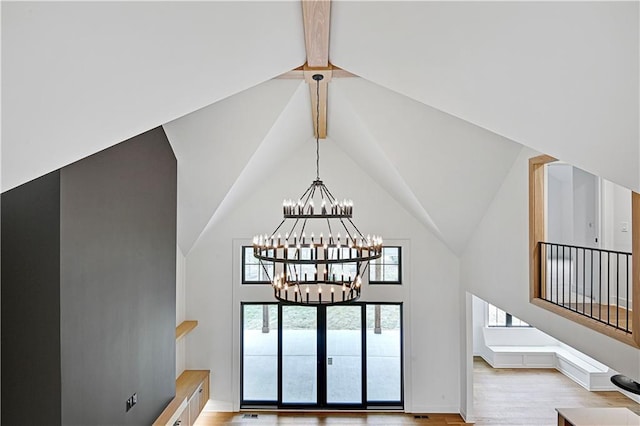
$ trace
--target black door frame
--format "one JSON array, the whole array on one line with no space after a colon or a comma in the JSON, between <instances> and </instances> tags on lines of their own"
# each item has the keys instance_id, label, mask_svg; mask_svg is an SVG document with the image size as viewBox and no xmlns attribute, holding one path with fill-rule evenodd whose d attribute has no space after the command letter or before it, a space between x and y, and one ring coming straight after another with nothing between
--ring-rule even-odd
<instances>
[{"instance_id":1,"label":"black door frame","mask_svg":"<svg viewBox=\"0 0 640 426\"><path fill-rule=\"evenodd\" d=\"M354 302L344 306L360 306L361 310L361 404L345 403L327 403L327 352L326 341L327 333L326 310L327 306L341 306L339 305L309 305L316 308L317 358L316 364L317 384L317 392L316 403L282 403L282 359L283 321L282 311L285 304L268 302L241 302L241 334L244 329L243 305L276 305L278 309L278 348L277 401L243 401L243 364L244 360L243 335L240 340L241 347L240 374L240 397L241 407L259 407L275 406L279 409L312 409L317 410L330 409L363 410L371 407L375 408L404 409L404 343L403 320L403 302ZM367 402L367 368L366 305L395 305L400 307L400 397L400 401L383 401Z\"/></svg>"}]
</instances>

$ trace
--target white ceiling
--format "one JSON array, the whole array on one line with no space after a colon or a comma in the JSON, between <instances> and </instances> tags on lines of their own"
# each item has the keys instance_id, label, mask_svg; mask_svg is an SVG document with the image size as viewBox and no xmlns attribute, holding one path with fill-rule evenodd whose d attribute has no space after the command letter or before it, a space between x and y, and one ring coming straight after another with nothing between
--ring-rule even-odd
<instances>
[{"instance_id":1,"label":"white ceiling","mask_svg":"<svg viewBox=\"0 0 640 426\"><path fill-rule=\"evenodd\" d=\"M640 190L640 155L638 121L639 30L637 2L338 2L332 4L330 61L363 79L334 79L329 88L329 138L412 215L456 253L460 253L503 180L522 144L549 154L629 188ZM301 81L270 79L302 64L305 56L300 2L2 2L2 191L6 190L159 125L163 125L179 159L179 244L186 255L206 226L214 226L276 164L282 153L312 138L308 89Z\"/></svg>"}]
</instances>

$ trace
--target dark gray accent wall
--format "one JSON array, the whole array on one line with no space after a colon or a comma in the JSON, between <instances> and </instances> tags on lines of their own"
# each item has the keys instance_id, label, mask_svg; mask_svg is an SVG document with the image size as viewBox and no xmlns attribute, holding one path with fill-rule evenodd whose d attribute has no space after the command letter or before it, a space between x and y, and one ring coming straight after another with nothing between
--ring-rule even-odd
<instances>
[{"instance_id":1,"label":"dark gray accent wall","mask_svg":"<svg viewBox=\"0 0 640 426\"><path fill-rule=\"evenodd\" d=\"M2 381L1 385L2 405L1 421L3 425L59 425L61 420L60 389L61 383L60 364L59 231L59 172L56 171L15 189L2 194L1 229L1 260L2 282L1 291Z\"/></svg>"},{"instance_id":2,"label":"dark gray accent wall","mask_svg":"<svg viewBox=\"0 0 640 426\"><path fill-rule=\"evenodd\" d=\"M163 129L159 127L63 168L55 174L57 180L46 187L34 186L40 179L2 194L2 424L127 425L150 425L174 396L175 384L176 174L176 161ZM15 400L7 399L19 377L25 383ZM42 374L52 376L50 389L43 395L40 384ZM136 392L139 402L127 413L126 400ZM26 422L41 411L43 406L51 410ZM16 347L12 353L6 335ZM28 318L27 329L19 323ZM45 292L40 288L50 282Z\"/></svg>"},{"instance_id":3,"label":"dark gray accent wall","mask_svg":"<svg viewBox=\"0 0 640 426\"><path fill-rule=\"evenodd\" d=\"M61 174L61 326L62 358L62 424L86 425L91 424L151 424L174 394L175 388L176 160L162 128L157 128L64 168ZM138 404L125 414L125 402L134 393L138 394Z\"/></svg>"}]
</instances>

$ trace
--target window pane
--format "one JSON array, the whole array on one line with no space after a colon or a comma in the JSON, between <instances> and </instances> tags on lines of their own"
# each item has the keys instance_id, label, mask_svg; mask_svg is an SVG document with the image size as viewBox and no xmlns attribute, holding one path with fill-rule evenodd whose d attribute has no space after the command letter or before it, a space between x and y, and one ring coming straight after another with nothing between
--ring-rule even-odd
<instances>
[{"instance_id":1,"label":"window pane","mask_svg":"<svg viewBox=\"0 0 640 426\"><path fill-rule=\"evenodd\" d=\"M382 265L375 263L371 262L369 266L370 270L369 277L370 281L382 281Z\"/></svg>"},{"instance_id":2,"label":"window pane","mask_svg":"<svg viewBox=\"0 0 640 426\"><path fill-rule=\"evenodd\" d=\"M523 321L513 316L491 304L487 304L488 308L488 316L487 325L490 327L530 327L530 325Z\"/></svg>"},{"instance_id":3,"label":"window pane","mask_svg":"<svg viewBox=\"0 0 640 426\"><path fill-rule=\"evenodd\" d=\"M366 308L367 358L367 401L372 402L380 401L391 402L399 402L401 398L401 348L400 305L371 305L367 304Z\"/></svg>"},{"instance_id":4,"label":"window pane","mask_svg":"<svg viewBox=\"0 0 640 426\"><path fill-rule=\"evenodd\" d=\"M382 254L381 258L371 261L369 267L369 282L375 284L381 283L398 284L401 282L401 248L397 246L382 247Z\"/></svg>"},{"instance_id":5,"label":"window pane","mask_svg":"<svg viewBox=\"0 0 640 426\"><path fill-rule=\"evenodd\" d=\"M399 262L399 248L397 247L387 247L383 248L383 262L386 264L398 264Z\"/></svg>"},{"instance_id":6,"label":"window pane","mask_svg":"<svg viewBox=\"0 0 640 426\"><path fill-rule=\"evenodd\" d=\"M278 335L278 310L276 304L262 305L243 305L243 371L243 401L277 401L277 383L278 361L277 357Z\"/></svg>"},{"instance_id":7,"label":"window pane","mask_svg":"<svg viewBox=\"0 0 640 426\"><path fill-rule=\"evenodd\" d=\"M501 327L499 326L506 327L506 312L501 310L493 305L488 305L488 315L489 313L488 322L488 326L496 326Z\"/></svg>"},{"instance_id":8,"label":"window pane","mask_svg":"<svg viewBox=\"0 0 640 426\"><path fill-rule=\"evenodd\" d=\"M384 270L384 281L388 281L392 282L395 281L399 281L399 267L395 265L385 265Z\"/></svg>"},{"instance_id":9,"label":"window pane","mask_svg":"<svg viewBox=\"0 0 640 426\"><path fill-rule=\"evenodd\" d=\"M529 327L529 324L513 316L512 317L512 326L515 327Z\"/></svg>"},{"instance_id":10,"label":"window pane","mask_svg":"<svg viewBox=\"0 0 640 426\"><path fill-rule=\"evenodd\" d=\"M315 403L317 399L317 312L315 307L301 306L292 306L284 305L282 309L283 320L282 333L282 403Z\"/></svg>"},{"instance_id":11,"label":"window pane","mask_svg":"<svg viewBox=\"0 0 640 426\"><path fill-rule=\"evenodd\" d=\"M327 403L353 403L360 404L362 400L362 372L361 305L346 306L327 306L326 313L327 331L326 335L327 373Z\"/></svg>"},{"instance_id":12,"label":"window pane","mask_svg":"<svg viewBox=\"0 0 640 426\"><path fill-rule=\"evenodd\" d=\"M269 283L273 274L273 269L274 267L272 262L262 262L258 259L254 257L252 246L243 246L243 283ZM271 249L268 254L273 256L273 252Z\"/></svg>"}]
</instances>

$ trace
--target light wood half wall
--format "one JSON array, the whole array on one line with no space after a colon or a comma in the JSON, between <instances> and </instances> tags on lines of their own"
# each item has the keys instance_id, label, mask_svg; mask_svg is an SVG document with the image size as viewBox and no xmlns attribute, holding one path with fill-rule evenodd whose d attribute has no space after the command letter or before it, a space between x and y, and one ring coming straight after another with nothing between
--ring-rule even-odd
<instances>
[{"instance_id":1,"label":"light wood half wall","mask_svg":"<svg viewBox=\"0 0 640 426\"><path fill-rule=\"evenodd\" d=\"M552 303L543 298L541 281L546 263L542 261L540 242L545 242L546 238L545 173L545 165L558 160L548 155L541 155L529 159L529 266L530 288L530 302L535 305L632 346L640 348L640 194L631 191L632 223L632 333L627 333L593 319Z\"/></svg>"},{"instance_id":2,"label":"light wood half wall","mask_svg":"<svg viewBox=\"0 0 640 426\"><path fill-rule=\"evenodd\" d=\"M545 170L544 165L558 160L548 155L542 155L529 159L529 253L530 275L530 300L541 297L540 290L540 242L545 241Z\"/></svg>"}]
</instances>

